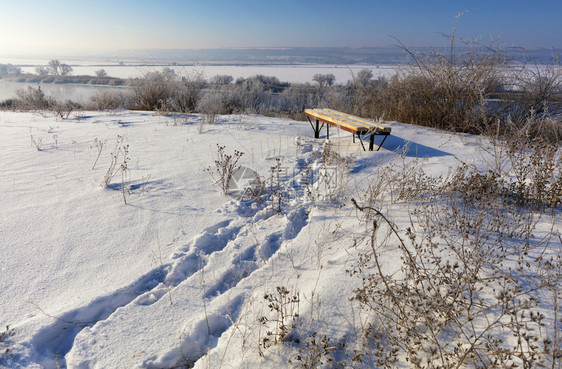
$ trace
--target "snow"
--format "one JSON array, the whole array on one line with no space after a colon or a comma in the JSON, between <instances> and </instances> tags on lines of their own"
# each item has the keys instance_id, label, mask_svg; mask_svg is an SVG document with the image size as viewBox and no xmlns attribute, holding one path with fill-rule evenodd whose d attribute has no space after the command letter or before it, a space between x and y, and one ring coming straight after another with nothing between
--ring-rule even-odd
<instances>
[{"instance_id":1,"label":"snow","mask_svg":"<svg viewBox=\"0 0 562 369\"><path fill-rule=\"evenodd\" d=\"M314 140L308 122L251 115L220 116L214 125L204 124L205 116L174 116L124 110L115 112L86 112L62 121L41 112L0 112L0 185L1 223L0 236L1 274L0 324L16 329L10 352L0 359L0 367L58 368L165 368L183 364L203 368L285 368L295 353L290 345L260 346L277 317L264 298L282 285L299 297L299 303L285 302L289 315L299 314L298 332L322 332L343 341L365 317L357 316L357 308L349 299L358 280L345 273L353 259L353 241L363 230L349 197L358 198L383 165L408 161L422 165L430 176L445 174L460 161L475 163L486 162L485 142L479 138L391 122L392 133L380 151L365 152L342 130L332 130L331 145L342 155L353 155L353 162L346 173L341 166L333 168L333 180L345 188L345 201L322 201L340 194L333 184L320 181L323 168L319 160L324 140ZM283 193L281 209L231 195L223 195L210 176L217 156L217 144L224 145L226 152L243 151L239 164L270 180L271 168L279 164L279 193ZM100 185L108 168L119 135L129 147L128 170L125 177L127 204L123 201L121 173L105 188ZM396 270L399 261L389 251L384 270ZM98 155L95 140L106 143L93 170ZM394 220L408 222L407 207Z\"/></svg>"}]
</instances>

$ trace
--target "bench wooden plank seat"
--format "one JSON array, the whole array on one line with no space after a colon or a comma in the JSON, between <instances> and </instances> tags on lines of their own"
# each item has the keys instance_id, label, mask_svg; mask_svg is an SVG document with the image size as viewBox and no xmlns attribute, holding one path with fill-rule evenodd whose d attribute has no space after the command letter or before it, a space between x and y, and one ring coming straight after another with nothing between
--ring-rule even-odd
<instances>
[{"instance_id":1,"label":"bench wooden plank seat","mask_svg":"<svg viewBox=\"0 0 562 369\"><path fill-rule=\"evenodd\" d=\"M313 129L315 134L315 138L319 138L320 132L324 125L326 125L327 131L327 138L329 138L329 126L332 125L353 134L353 139L355 143L355 134L359 138L364 151L365 149L361 136L370 136L369 149L372 152L374 145L374 136L381 135L384 137L377 150L378 151L391 131L391 128L380 123L358 117L330 109L305 109L305 114ZM316 120L314 124L312 120Z\"/></svg>"}]
</instances>

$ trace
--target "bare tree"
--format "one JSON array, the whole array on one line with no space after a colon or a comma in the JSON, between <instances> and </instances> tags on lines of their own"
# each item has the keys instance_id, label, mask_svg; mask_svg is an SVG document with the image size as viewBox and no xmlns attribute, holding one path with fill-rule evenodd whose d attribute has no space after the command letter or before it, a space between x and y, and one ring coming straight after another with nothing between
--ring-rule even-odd
<instances>
[{"instance_id":1,"label":"bare tree","mask_svg":"<svg viewBox=\"0 0 562 369\"><path fill-rule=\"evenodd\" d=\"M369 83L373 77L373 72L367 69L363 69L356 73L358 74L353 76L353 80L354 84L355 84L362 87L366 87Z\"/></svg>"},{"instance_id":2,"label":"bare tree","mask_svg":"<svg viewBox=\"0 0 562 369\"><path fill-rule=\"evenodd\" d=\"M60 65L59 69L60 75L67 75L71 73L72 73L73 70L71 66L68 65L63 63L63 64Z\"/></svg>"},{"instance_id":3,"label":"bare tree","mask_svg":"<svg viewBox=\"0 0 562 369\"><path fill-rule=\"evenodd\" d=\"M54 59L49 61L47 68L48 72L48 74L55 75L60 75L62 76L70 74L72 71L72 67L64 63L62 63L58 60Z\"/></svg>"},{"instance_id":4,"label":"bare tree","mask_svg":"<svg viewBox=\"0 0 562 369\"><path fill-rule=\"evenodd\" d=\"M42 76L49 75L49 71L47 67L43 66L38 66L40 67L36 67L36 72L37 74Z\"/></svg>"},{"instance_id":5,"label":"bare tree","mask_svg":"<svg viewBox=\"0 0 562 369\"><path fill-rule=\"evenodd\" d=\"M312 79L313 81L318 82L320 86L331 86L334 84L335 80L335 75L330 73L331 74L315 74Z\"/></svg>"},{"instance_id":6,"label":"bare tree","mask_svg":"<svg viewBox=\"0 0 562 369\"><path fill-rule=\"evenodd\" d=\"M49 71L49 74L55 75L59 75L59 68L61 64L62 63L58 60L54 59L52 60L50 60L47 67Z\"/></svg>"},{"instance_id":7,"label":"bare tree","mask_svg":"<svg viewBox=\"0 0 562 369\"><path fill-rule=\"evenodd\" d=\"M104 69L100 69L95 72L96 76L100 78L106 78L108 76L105 70Z\"/></svg>"}]
</instances>

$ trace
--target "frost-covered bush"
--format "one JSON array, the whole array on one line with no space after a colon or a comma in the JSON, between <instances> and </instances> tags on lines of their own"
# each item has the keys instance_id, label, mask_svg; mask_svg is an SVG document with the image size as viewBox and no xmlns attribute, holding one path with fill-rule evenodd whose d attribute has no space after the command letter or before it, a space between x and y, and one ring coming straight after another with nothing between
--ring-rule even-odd
<instances>
[{"instance_id":1,"label":"frost-covered bush","mask_svg":"<svg viewBox=\"0 0 562 369\"><path fill-rule=\"evenodd\" d=\"M74 102L69 100L63 101L59 101L52 99L49 105L49 109L58 117L62 119L68 118L73 111L80 108L80 104Z\"/></svg>"},{"instance_id":2,"label":"frost-covered bush","mask_svg":"<svg viewBox=\"0 0 562 369\"><path fill-rule=\"evenodd\" d=\"M220 86L221 85L227 85L233 82L234 78L230 75L215 75L215 76L211 78L210 82L211 84Z\"/></svg>"},{"instance_id":3,"label":"frost-covered bush","mask_svg":"<svg viewBox=\"0 0 562 369\"><path fill-rule=\"evenodd\" d=\"M65 119L75 110L80 108L82 106L75 102L69 100L63 101L59 101L52 97L46 96L39 86L37 88L29 87L26 90L17 90L17 98L11 101L9 107L21 110L46 110L52 112L56 116Z\"/></svg>"},{"instance_id":4,"label":"frost-covered bush","mask_svg":"<svg viewBox=\"0 0 562 369\"><path fill-rule=\"evenodd\" d=\"M26 89L21 89L16 92L17 98L15 105L16 108L20 110L43 110L48 108L53 101L46 96L39 86L37 88L29 87Z\"/></svg>"},{"instance_id":5,"label":"frost-covered bush","mask_svg":"<svg viewBox=\"0 0 562 369\"><path fill-rule=\"evenodd\" d=\"M133 105L132 95L128 92L116 90L103 90L98 92L90 98L90 101L86 104L85 108L89 110L97 110L108 111L126 108L132 108L134 104Z\"/></svg>"},{"instance_id":6,"label":"frost-covered bush","mask_svg":"<svg viewBox=\"0 0 562 369\"><path fill-rule=\"evenodd\" d=\"M238 92L236 86L223 86L220 88L204 92L201 98L198 102L196 109L201 114L232 114L245 110L245 107L242 102L241 96Z\"/></svg>"},{"instance_id":7,"label":"frost-covered bush","mask_svg":"<svg viewBox=\"0 0 562 369\"><path fill-rule=\"evenodd\" d=\"M514 84L515 93L511 94L508 98L510 102L507 106L507 112L511 120L517 122L523 122L529 118L535 118L542 119L562 114L562 70L559 64L527 66L515 68L510 77L510 81Z\"/></svg>"},{"instance_id":8,"label":"frost-covered bush","mask_svg":"<svg viewBox=\"0 0 562 369\"><path fill-rule=\"evenodd\" d=\"M416 64L392 77L386 85L372 86L366 102L370 116L383 116L405 122L462 132L481 133L486 127L484 113L486 105L485 97L497 87L497 76L500 75L503 61L501 53L492 52L480 54L473 50L466 55L455 55L451 58L435 52L417 56Z\"/></svg>"},{"instance_id":9,"label":"frost-covered bush","mask_svg":"<svg viewBox=\"0 0 562 369\"><path fill-rule=\"evenodd\" d=\"M162 71L148 72L142 77L133 79L129 82L132 89L133 102L136 108L144 110L160 110L170 104L170 100L174 98L179 87L178 77L172 69L165 67Z\"/></svg>"},{"instance_id":10,"label":"frost-covered bush","mask_svg":"<svg viewBox=\"0 0 562 369\"><path fill-rule=\"evenodd\" d=\"M178 87L175 91L174 99L175 103L174 110L184 113L189 113L195 111L199 102L203 95L203 91L207 84L201 71L195 71L189 75L181 77L180 81L178 83Z\"/></svg>"},{"instance_id":11,"label":"frost-covered bush","mask_svg":"<svg viewBox=\"0 0 562 369\"><path fill-rule=\"evenodd\" d=\"M304 109L316 107L319 105L319 89L309 83L303 84L293 84L284 90L280 95L280 104L279 109L283 112L289 114L303 114Z\"/></svg>"}]
</instances>

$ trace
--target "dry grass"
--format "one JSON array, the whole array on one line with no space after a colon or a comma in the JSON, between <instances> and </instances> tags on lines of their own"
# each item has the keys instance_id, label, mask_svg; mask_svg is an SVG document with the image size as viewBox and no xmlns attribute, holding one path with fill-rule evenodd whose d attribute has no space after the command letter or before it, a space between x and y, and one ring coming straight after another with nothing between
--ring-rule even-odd
<instances>
[{"instance_id":1,"label":"dry grass","mask_svg":"<svg viewBox=\"0 0 562 369\"><path fill-rule=\"evenodd\" d=\"M388 190L366 192L378 199L363 199L357 208L368 215L362 220L371 226L364 243L368 250L359 253L350 275L360 279L362 285L354 291L354 297L373 318L362 332L364 338L360 348L348 356L351 366L399 367L400 363L419 368L512 368L557 367L560 363L560 322L557 317L561 294L562 266L561 237L555 227L537 237L539 220L555 223L562 203L561 191L561 149L544 141L533 143L515 138L511 140L493 140L495 159L484 171L463 164L448 178L431 179L414 165L405 173L398 168L377 185ZM412 206L409 227L401 230L373 205L360 206L364 203L380 205L385 197L395 203L407 199ZM382 268L382 260L388 252L400 253L401 267L392 273ZM394 183L393 187L387 187L386 180Z\"/></svg>"}]
</instances>

